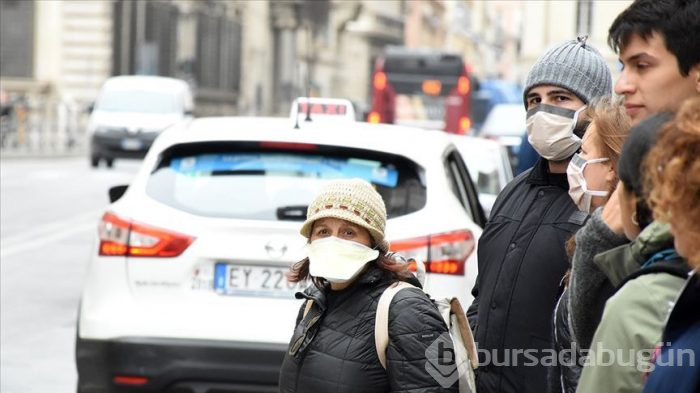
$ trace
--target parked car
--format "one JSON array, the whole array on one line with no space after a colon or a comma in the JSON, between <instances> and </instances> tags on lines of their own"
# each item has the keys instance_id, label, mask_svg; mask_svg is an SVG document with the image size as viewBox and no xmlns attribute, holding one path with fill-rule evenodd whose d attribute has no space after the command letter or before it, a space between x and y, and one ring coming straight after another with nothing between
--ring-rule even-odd
<instances>
[{"instance_id":1,"label":"parked car","mask_svg":"<svg viewBox=\"0 0 700 393\"><path fill-rule=\"evenodd\" d=\"M107 80L102 87L95 105L91 113L88 125L88 133L90 137L90 162L92 167L97 167L102 159L108 167L112 167L115 158L143 158L158 134L168 127L192 116L193 100L191 89L185 81L171 78L151 76L117 76Z\"/></svg>"},{"instance_id":2,"label":"parked car","mask_svg":"<svg viewBox=\"0 0 700 393\"><path fill-rule=\"evenodd\" d=\"M513 172L517 167L517 161L521 140L526 131L526 121L525 123L526 112L523 103L496 104L488 115L484 124L480 135L485 138L491 139L496 141L507 148Z\"/></svg>"},{"instance_id":3,"label":"parked car","mask_svg":"<svg viewBox=\"0 0 700 393\"><path fill-rule=\"evenodd\" d=\"M472 84L476 88L472 95L471 118L473 122L472 126L475 132L470 135L476 135L480 132L488 114L496 104L519 103L522 105L523 99L523 93L522 88L518 85L504 80L494 79L479 80L475 78Z\"/></svg>"},{"instance_id":4,"label":"parked car","mask_svg":"<svg viewBox=\"0 0 700 393\"><path fill-rule=\"evenodd\" d=\"M477 187L479 194L479 199L487 217L490 215L490 211L497 196L504 187L513 179L513 174L506 148L497 142L486 139L467 136L455 135L452 139L455 144L458 148L470 172L471 177Z\"/></svg>"},{"instance_id":5,"label":"parked car","mask_svg":"<svg viewBox=\"0 0 700 393\"><path fill-rule=\"evenodd\" d=\"M476 246L485 221L476 190L460 153L445 133L395 126L339 121L329 128L327 124L303 124L298 130L288 118L204 118L170 128L155 140L132 184L110 189L111 204L103 215L81 300L76 346L79 392L205 391L203 386L215 386L222 391L277 391L278 372L301 304L293 295L304 286L287 284L285 273L291 264L303 259L306 240L298 233L308 205L320 187L329 179L360 177L372 183L385 200L389 216L386 231L392 250L421 258L427 262L425 288L433 297L456 296L466 305L472 301L470 293L477 275Z\"/></svg>"}]
</instances>

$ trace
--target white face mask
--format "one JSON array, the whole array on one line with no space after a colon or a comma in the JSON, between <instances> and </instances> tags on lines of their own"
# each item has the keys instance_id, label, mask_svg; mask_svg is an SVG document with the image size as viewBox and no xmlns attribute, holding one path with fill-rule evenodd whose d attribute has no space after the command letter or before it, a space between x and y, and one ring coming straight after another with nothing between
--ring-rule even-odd
<instances>
[{"instance_id":1,"label":"white face mask","mask_svg":"<svg viewBox=\"0 0 700 393\"><path fill-rule=\"evenodd\" d=\"M585 106L576 111L569 109L544 104L540 104L527 112L526 125L528 136L528 140L539 155L548 160L553 161L561 161L566 159L576 152L581 147L581 139L573 133L576 126L579 114L585 107Z\"/></svg>"},{"instance_id":2,"label":"white face mask","mask_svg":"<svg viewBox=\"0 0 700 393\"><path fill-rule=\"evenodd\" d=\"M588 189L586 180L583 174L584 169L586 165L604 162L609 160L609 158L604 158L592 159L587 161L578 154L574 154L567 168L567 175L569 186L569 195L580 210L585 212L590 213L591 202L593 196L597 196L604 197L608 195L608 191L592 190Z\"/></svg>"},{"instance_id":3,"label":"white face mask","mask_svg":"<svg viewBox=\"0 0 700 393\"><path fill-rule=\"evenodd\" d=\"M312 241L307 247L307 251L310 263L309 271L312 276L318 277L322 277L333 283L344 283L350 281L356 277L367 263L376 259L379 255L379 251L353 241L345 240L332 236Z\"/></svg>"}]
</instances>

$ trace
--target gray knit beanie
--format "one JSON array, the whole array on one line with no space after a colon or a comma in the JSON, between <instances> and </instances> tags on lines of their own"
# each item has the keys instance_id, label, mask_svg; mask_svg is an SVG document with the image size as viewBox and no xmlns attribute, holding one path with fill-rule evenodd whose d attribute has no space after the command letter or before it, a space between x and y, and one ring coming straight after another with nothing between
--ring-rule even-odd
<instances>
[{"instance_id":1,"label":"gray knit beanie","mask_svg":"<svg viewBox=\"0 0 700 393\"><path fill-rule=\"evenodd\" d=\"M568 41L550 49L537 60L529 72L526 80L523 97L527 108L526 96L531 88L542 85L552 85L561 87L570 91L587 104L595 98L603 96L610 96L612 92L612 77L608 66L599 51L586 43L587 36L582 36L574 40Z\"/></svg>"}]
</instances>

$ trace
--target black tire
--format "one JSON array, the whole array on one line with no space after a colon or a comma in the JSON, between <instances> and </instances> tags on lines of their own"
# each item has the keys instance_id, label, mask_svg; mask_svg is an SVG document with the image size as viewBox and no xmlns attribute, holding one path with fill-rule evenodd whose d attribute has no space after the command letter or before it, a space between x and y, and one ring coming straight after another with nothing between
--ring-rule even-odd
<instances>
[{"instance_id":1,"label":"black tire","mask_svg":"<svg viewBox=\"0 0 700 393\"><path fill-rule=\"evenodd\" d=\"M113 168L114 163L114 159L112 158L106 158L105 160L107 168Z\"/></svg>"},{"instance_id":2,"label":"black tire","mask_svg":"<svg viewBox=\"0 0 700 393\"><path fill-rule=\"evenodd\" d=\"M94 156L94 155L90 157L90 164L92 168L96 168L99 166L100 158L99 156Z\"/></svg>"}]
</instances>

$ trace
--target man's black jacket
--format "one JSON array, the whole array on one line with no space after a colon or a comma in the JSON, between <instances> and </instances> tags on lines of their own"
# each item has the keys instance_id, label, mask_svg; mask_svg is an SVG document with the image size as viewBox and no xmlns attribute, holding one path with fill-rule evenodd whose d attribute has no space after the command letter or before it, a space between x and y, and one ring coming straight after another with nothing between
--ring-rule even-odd
<instances>
[{"instance_id":1,"label":"man's black jacket","mask_svg":"<svg viewBox=\"0 0 700 393\"><path fill-rule=\"evenodd\" d=\"M543 360L553 347L551 336L553 321L553 312L557 300L559 284L569 265L564 243L585 223L588 214L579 212L569 196L566 175L549 173L547 160L540 159L531 170L525 172L512 181L497 198L489 220L479 241L478 250L479 275L472 293L476 299L467 312L478 346L481 366L477 371L477 389L480 393L503 392L546 392L548 359Z\"/></svg>"}]
</instances>

